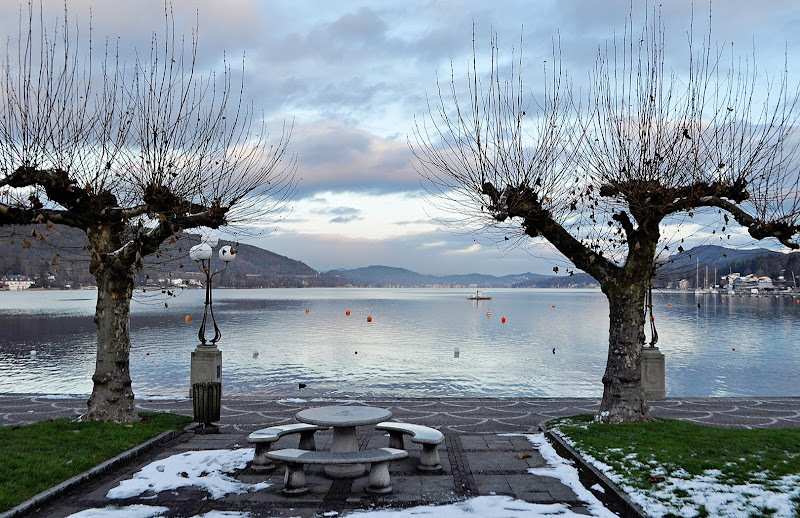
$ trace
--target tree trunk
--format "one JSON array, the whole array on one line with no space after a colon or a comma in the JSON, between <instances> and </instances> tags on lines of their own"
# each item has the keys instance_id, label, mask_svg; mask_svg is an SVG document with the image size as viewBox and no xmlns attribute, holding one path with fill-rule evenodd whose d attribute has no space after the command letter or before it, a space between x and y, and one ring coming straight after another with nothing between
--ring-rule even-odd
<instances>
[{"instance_id":1,"label":"tree trunk","mask_svg":"<svg viewBox=\"0 0 800 518\"><path fill-rule=\"evenodd\" d=\"M622 423L651 420L641 384L641 349L645 339L644 331L645 319L645 284L628 281L628 286L605 291L609 302L610 318L608 359L605 373L603 377L604 392L598 420L609 423Z\"/></svg>"},{"instance_id":2,"label":"tree trunk","mask_svg":"<svg viewBox=\"0 0 800 518\"><path fill-rule=\"evenodd\" d=\"M92 269L98 286L96 312L94 320L97 326L97 355L93 392L88 402L88 410L82 419L95 421L136 422L139 418L134 406L134 396L131 386L129 359L131 345L129 328L130 302L134 285L134 274L130 267L121 267L109 262L100 263L93 260Z\"/></svg>"}]
</instances>

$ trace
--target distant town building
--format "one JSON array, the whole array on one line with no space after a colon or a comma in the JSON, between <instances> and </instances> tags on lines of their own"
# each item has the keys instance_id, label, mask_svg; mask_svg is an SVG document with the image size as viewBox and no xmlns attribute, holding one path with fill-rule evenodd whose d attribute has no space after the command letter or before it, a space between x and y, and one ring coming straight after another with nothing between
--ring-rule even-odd
<instances>
[{"instance_id":1,"label":"distant town building","mask_svg":"<svg viewBox=\"0 0 800 518\"><path fill-rule=\"evenodd\" d=\"M18 291L27 289L35 283L34 279L23 275L7 275L0 278L0 286L4 289L11 291Z\"/></svg>"}]
</instances>

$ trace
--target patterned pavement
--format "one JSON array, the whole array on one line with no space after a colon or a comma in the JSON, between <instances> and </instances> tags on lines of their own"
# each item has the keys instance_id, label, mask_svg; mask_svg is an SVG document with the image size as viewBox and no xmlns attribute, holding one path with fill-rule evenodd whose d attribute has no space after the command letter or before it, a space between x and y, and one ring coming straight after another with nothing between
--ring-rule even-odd
<instances>
[{"instance_id":1,"label":"patterned pavement","mask_svg":"<svg viewBox=\"0 0 800 518\"><path fill-rule=\"evenodd\" d=\"M560 416L597 413L600 400L589 398L438 398L423 399L401 398L369 398L347 399L319 398L257 398L223 397L222 421L219 423L223 431L248 432L271 425L294 422L294 415L303 408L335 404L365 404L389 409L394 413L394 419L431 426L450 432L464 434L523 433L535 432L542 421ZM800 397L788 398L693 398L669 399L650 403L652 416L679 419L712 426L751 428L771 427L776 428L800 428ZM26 424L51 418L78 415L85 411L86 397L77 397L6 394L0 396L0 425ZM187 398L138 398L136 407L143 411L165 411L192 415L192 402Z\"/></svg>"}]
</instances>

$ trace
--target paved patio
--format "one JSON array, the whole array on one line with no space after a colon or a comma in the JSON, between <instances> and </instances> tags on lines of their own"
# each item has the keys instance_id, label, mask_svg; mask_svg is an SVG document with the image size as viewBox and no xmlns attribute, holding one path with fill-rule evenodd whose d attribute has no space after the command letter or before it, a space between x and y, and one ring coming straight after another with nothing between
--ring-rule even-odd
<instances>
[{"instance_id":1,"label":"paved patio","mask_svg":"<svg viewBox=\"0 0 800 518\"><path fill-rule=\"evenodd\" d=\"M170 516L194 516L214 510L250 512L252 517L281 516L321 516L326 513L390 506L397 507L452 502L479 495L507 495L535 503L566 503L575 513L586 514L588 510L571 489L553 478L528 474L528 468L545 466L544 459L525 437L503 435L537 433L541 422L554 417L596 412L600 401L593 399L413 399L370 398L342 400L293 398L271 399L224 397L220 435L183 434L110 471L75 487L53 501L34 510L27 515L63 518L83 509L136 504L161 505L170 508ZM322 476L318 467L307 468L309 493L298 497L285 497L280 490L283 486L283 467L266 474L253 473L249 466L235 474L236 479L249 484L267 481L272 486L260 491L211 499L199 488L186 488L112 502L105 494L147 464L188 450L249 448L246 439L250 432L267 426L294 422L294 416L300 409L331 404L366 404L392 410L393 419L435 427L443 432L446 440L440 447L443 474L423 475L416 470L419 446L406 441L410 458L391 464L393 494L381 497L365 496L366 477L353 480L331 480ZM708 399L671 399L651 404L655 416L683 419L702 424L739 427L800 427L800 398L716 398ZM0 424L23 424L55 417L78 415L85 409L85 398L63 398L29 395L0 395ZM140 410L193 414L190 399L154 399L138 401ZM360 427L358 438L361 449L387 446L389 438L369 427ZM297 436L283 437L274 447L297 447ZM325 449L331 440L331 432L317 433L317 445Z\"/></svg>"}]
</instances>

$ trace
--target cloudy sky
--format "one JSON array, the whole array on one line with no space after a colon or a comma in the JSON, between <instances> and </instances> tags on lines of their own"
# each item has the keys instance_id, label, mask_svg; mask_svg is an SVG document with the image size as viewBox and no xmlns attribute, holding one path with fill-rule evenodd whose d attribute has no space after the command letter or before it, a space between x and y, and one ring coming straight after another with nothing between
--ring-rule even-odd
<instances>
[{"instance_id":1,"label":"cloudy sky","mask_svg":"<svg viewBox=\"0 0 800 518\"><path fill-rule=\"evenodd\" d=\"M425 116L426 99L437 94L437 77L448 81L452 68L457 78L464 78L472 58L473 26L479 58L487 56L491 31L497 32L502 53L509 57L523 37L528 84L534 84L543 62L550 57L553 38L560 38L564 64L578 84L593 65L598 46L622 32L631 4L630 0L472 1L446 0L363 1L349 0L172 0L178 32L190 34L196 23L199 28L199 65L202 70L219 69L224 55L235 64L245 57L246 95L274 126L285 120L294 123L290 149L297 157L299 189L284 220L270 227L268 235L247 242L302 261L319 270L384 264L432 274L478 272L498 275L525 272L550 273L554 264L565 264L546 248L502 250L476 236L456 233L437 222L438 210L420 196L423 189L408 146L415 120ZM800 78L795 66L800 58L800 4L794 0L773 0L755 3L749 0L723 0L713 3L713 39L723 45L733 44L745 56L755 52L760 70L779 73L786 63L795 82ZM164 28L163 0L109 1L67 0L70 16L85 23L91 10L95 36L110 36L148 50L150 32ZM671 45L667 65L679 69L686 64L686 37L693 5L687 0L664 2L663 10ZM0 0L1 25L7 34L15 34L20 0ZM708 23L708 5L699 0L693 8L701 37ZM44 0L45 10L63 12L63 0ZM634 2L634 20L641 20L640 2Z\"/></svg>"}]
</instances>

